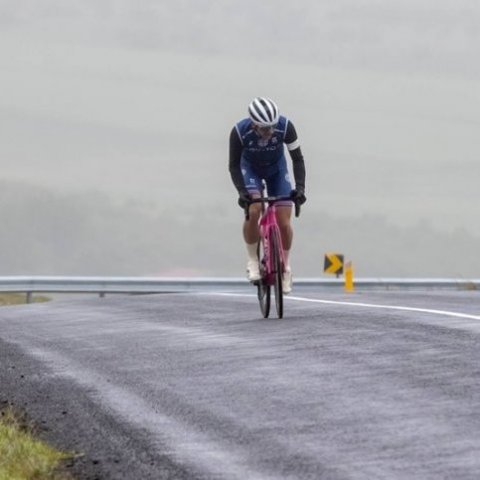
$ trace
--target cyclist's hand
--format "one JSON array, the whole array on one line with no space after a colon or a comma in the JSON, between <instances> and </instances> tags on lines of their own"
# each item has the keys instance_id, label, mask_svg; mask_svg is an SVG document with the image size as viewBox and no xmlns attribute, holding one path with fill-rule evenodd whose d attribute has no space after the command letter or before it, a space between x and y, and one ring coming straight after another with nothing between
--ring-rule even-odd
<instances>
[{"instance_id":1,"label":"cyclist's hand","mask_svg":"<svg viewBox=\"0 0 480 480\"><path fill-rule=\"evenodd\" d=\"M290 195L292 200L299 205L303 205L306 201L307 200L303 188L297 186L296 189L292 190Z\"/></svg>"},{"instance_id":2,"label":"cyclist's hand","mask_svg":"<svg viewBox=\"0 0 480 480\"><path fill-rule=\"evenodd\" d=\"M249 191L240 191L239 194L238 203L241 208L244 209L249 205L252 199L252 198L248 192Z\"/></svg>"}]
</instances>

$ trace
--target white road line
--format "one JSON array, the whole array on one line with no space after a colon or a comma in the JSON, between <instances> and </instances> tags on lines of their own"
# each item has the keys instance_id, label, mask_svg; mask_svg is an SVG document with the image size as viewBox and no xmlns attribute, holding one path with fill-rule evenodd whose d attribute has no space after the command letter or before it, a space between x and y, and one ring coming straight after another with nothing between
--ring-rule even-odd
<instances>
[{"instance_id":1,"label":"white road line","mask_svg":"<svg viewBox=\"0 0 480 480\"><path fill-rule=\"evenodd\" d=\"M359 307L394 310L407 311L425 313L468 319L480 320L480 315L475 315L457 312L442 310L402 306L384 305L373 304L352 302L336 301L316 299L311 299L303 297L288 297L289 300L294 300L306 302L321 303L325 304L342 305Z\"/></svg>"},{"instance_id":2,"label":"white road line","mask_svg":"<svg viewBox=\"0 0 480 480\"><path fill-rule=\"evenodd\" d=\"M316 303L336 305L343 305L348 306L381 309L405 311L418 312L452 317L473 320L480 320L480 315L476 315L464 313L433 309L422 308L401 306L372 304L342 301L325 300L319 299L314 299L303 297L287 296L289 297L283 297L288 300L292 300L311 303ZM235 293L230 293L221 292L217 293L208 293L212 295L231 296L256 297L256 295Z\"/></svg>"}]
</instances>

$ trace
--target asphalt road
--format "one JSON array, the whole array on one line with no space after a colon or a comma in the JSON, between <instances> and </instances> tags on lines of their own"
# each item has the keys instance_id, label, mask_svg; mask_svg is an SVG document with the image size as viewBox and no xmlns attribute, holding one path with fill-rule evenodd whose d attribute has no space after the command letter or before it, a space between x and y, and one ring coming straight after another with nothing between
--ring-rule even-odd
<instances>
[{"instance_id":1,"label":"asphalt road","mask_svg":"<svg viewBox=\"0 0 480 480\"><path fill-rule=\"evenodd\" d=\"M284 320L260 318L256 297L240 294L176 294L77 299L0 309L0 406L8 401L27 411L42 436L66 449L85 454L70 465L77 478L102 479L365 479L480 479L480 291L330 293L310 290L286 299Z\"/></svg>"}]
</instances>

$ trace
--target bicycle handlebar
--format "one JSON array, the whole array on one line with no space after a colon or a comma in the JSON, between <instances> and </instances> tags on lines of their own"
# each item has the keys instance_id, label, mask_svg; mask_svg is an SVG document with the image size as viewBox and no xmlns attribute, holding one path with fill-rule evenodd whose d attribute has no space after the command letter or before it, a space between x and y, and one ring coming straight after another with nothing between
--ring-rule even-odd
<instances>
[{"instance_id":1,"label":"bicycle handlebar","mask_svg":"<svg viewBox=\"0 0 480 480\"><path fill-rule=\"evenodd\" d=\"M254 203L267 203L270 205L282 201L292 201L295 205L295 217L299 217L301 208L301 206L298 202L294 200L289 196L279 196L275 197L271 196L269 197L265 197L255 198L249 201L247 205L244 209L245 215L245 219L249 221L249 206Z\"/></svg>"}]
</instances>

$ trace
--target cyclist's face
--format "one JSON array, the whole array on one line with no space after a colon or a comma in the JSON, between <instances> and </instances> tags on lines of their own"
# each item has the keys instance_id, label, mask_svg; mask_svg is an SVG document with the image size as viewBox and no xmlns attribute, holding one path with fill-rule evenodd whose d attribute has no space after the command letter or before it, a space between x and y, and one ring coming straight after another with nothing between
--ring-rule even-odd
<instances>
[{"instance_id":1,"label":"cyclist's face","mask_svg":"<svg viewBox=\"0 0 480 480\"><path fill-rule=\"evenodd\" d=\"M271 138L275 130L275 126L265 127L259 126L254 124L254 127L253 127L256 132L262 139L266 140Z\"/></svg>"}]
</instances>

